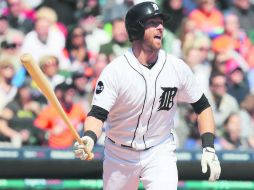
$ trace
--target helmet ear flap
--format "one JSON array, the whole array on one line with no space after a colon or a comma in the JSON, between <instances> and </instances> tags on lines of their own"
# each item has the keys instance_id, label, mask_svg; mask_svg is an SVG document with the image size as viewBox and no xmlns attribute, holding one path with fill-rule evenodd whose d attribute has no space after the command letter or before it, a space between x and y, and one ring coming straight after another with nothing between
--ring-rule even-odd
<instances>
[{"instance_id":1,"label":"helmet ear flap","mask_svg":"<svg viewBox=\"0 0 254 190\"><path fill-rule=\"evenodd\" d=\"M142 22L143 21L140 21L135 24L131 26L129 26L128 25L127 30L129 37L130 41L137 40L142 38L144 34L144 26Z\"/></svg>"}]
</instances>

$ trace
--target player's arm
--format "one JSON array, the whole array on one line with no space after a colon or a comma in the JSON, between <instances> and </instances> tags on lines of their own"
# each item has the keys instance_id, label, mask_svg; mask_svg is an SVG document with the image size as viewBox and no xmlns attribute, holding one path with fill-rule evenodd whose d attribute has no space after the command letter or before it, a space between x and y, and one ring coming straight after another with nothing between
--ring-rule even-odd
<instances>
[{"instance_id":1,"label":"player's arm","mask_svg":"<svg viewBox=\"0 0 254 190\"><path fill-rule=\"evenodd\" d=\"M88 114L88 116L86 120L85 119L84 130L84 134L85 134L89 131L93 131L91 132L95 133L96 137L99 138L101 134L104 121L106 120L109 112L106 110L98 106L94 105L93 105L91 110Z\"/></svg>"},{"instance_id":2,"label":"player's arm","mask_svg":"<svg viewBox=\"0 0 254 190\"><path fill-rule=\"evenodd\" d=\"M205 95L203 94L200 99L196 102L191 104L195 112L198 116L197 121L198 119L198 124L200 135L201 135L202 143L203 148L207 147L211 147L214 148L215 126L215 124L212 110L208 101Z\"/></svg>"},{"instance_id":3,"label":"player's arm","mask_svg":"<svg viewBox=\"0 0 254 190\"><path fill-rule=\"evenodd\" d=\"M198 114L198 119L197 117L199 130L201 136L203 151L202 157L201 160L202 172L205 173L207 172L207 166L211 167L210 168L210 175L209 180L212 181L218 180L221 172L221 170L220 163L215 152L214 146L215 130L215 124L212 110L208 101L204 94L203 94L200 99L196 102L191 104L196 114Z\"/></svg>"},{"instance_id":4,"label":"player's arm","mask_svg":"<svg viewBox=\"0 0 254 190\"><path fill-rule=\"evenodd\" d=\"M88 131L92 131L96 137L96 139L99 138L102 132L103 121L102 121L99 119L93 116L88 116L86 119L85 123L84 126L85 124L84 131L84 136Z\"/></svg>"},{"instance_id":5,"label":"player's arm","mask_svg":"<svg viewBox=\"0 0 254 190\"><path fill-rule=\"evenodd\" d=\"M107 119L108 111L100 107L94 105L91 110L88 114L88 116L85 121L84 126L84 134L82 138L81 138L84 144L82 145L81 145L76 142L75 145L76 149L74 152L76 157L80 158L82 160L86 160L88 157L87 153L84 151L84 147L85 145L88 150L92 151L93 148L96 143L102 132L103 124L106 119Z\"/></svg>"}]
</instances>

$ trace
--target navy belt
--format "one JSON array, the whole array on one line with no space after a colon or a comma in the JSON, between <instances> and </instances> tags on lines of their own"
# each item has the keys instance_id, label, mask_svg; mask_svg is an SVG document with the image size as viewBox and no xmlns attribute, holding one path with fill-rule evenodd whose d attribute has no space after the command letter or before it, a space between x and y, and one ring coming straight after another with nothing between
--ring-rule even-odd
<instances>
[{"instance_id":1,"label":"navy belt","mask_svg":"<svg viewBox=\"0 0 254 190\"><path fill-rule=\"evenodd\" d=\"M122 147L128 148L134 150L136 150L131 146L126 145L122 144L118 144ZM119 143L117 143L113 140L108 137L107 137L112 143L117 144ZM153 147L149 147L149 148L142 149L144 150L148 150Z\"/></svg>"}]
</instances>

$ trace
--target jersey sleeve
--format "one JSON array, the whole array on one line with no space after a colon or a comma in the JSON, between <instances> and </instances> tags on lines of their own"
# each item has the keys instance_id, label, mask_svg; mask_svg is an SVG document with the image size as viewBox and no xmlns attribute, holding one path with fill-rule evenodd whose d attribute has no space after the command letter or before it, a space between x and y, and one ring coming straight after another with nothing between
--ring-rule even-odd
<instances>
[{"instance_id":1,"label":"jersey sleeve","mask_svg":"<svg viewBox=\"0 0 254 190\"><path fill-rule=\"evenodd\" d=\"M194 74L190 68L186 63L181 60L180 59L178 70L179 77L180 83L180 88L178 96L178 101L181 102L194 103L200 99L204 91L200 86L197 82Z\"/></svg>"},{"instance_id":2,"label":"jersey sleeve","mask_svg":"<svg viewBox=\"0 0 254 190\"><path fill-rule=\"evenodd\" d=\"M111 65L109 65L113 63L110 63L102 72L97 81L96 86L93 97L92 104L93 105L100 107L108 111L109 112L116 101L118 88L117 87L117 72L115 68Z\"/></svg>"}]
</instances>

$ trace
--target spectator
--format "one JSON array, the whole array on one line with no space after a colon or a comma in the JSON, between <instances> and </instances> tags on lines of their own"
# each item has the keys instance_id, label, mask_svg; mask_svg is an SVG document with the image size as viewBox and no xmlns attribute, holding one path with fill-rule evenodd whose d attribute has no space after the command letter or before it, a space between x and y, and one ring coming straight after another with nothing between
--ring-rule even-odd
<instances>
[{"instance_id":1,"label":"spectator","mask_svg":"<svg viewBox=\"0 0 254 190\"><path fill-rule=\"evenodd\" d=\"M186 124L188 128L187 127L189 134L188 132L188 136L183 147L185 149L191 150L196 149L200 149L202 145L201 144L200 133L199 135L198 129L197 116L193 109L194 108L192 108L188 106L187 110L188 110L185 115L185 117L184 119Z\"/></svg>"},{"instance_id":2,"label":"spectator","mask_svg":"<svg viewBox=\"0 0 254 190\"><path fill-rule=\"evenodd\" d=\"M9 23L11 27L20 31L24 32L24 34L26 34L32 30L34 26L34 10L30 10L26 8L24 2L23 4L22 0L6 0L7 4L7 9L3 11L5 12L3 14L6 16Z\"/></svg>"},{"instance_id":3,"label":"spectator","mask_svg":"<svg viewBox=\"0 0 254 190\"><path fill-rule=\"evenodd\" d=\"M88 12L81 17L78 22L78 25L82 27L86 34L85 38L85 42L86 40L88 50L95 54L99 53L100 47L102 45L108 43L111 39L110 35L103 29L103 26L102 19L93 15Z\"/></svg>"},{"instance_id":4,"label":"spectator","mask_svg":"<svg viewBox=\"0 0 254 190\"><path fill-rule=\"evenodd\" d=\"M206 33L212 38L216 37L216 36L221 34L223 31L223 17L222 13L218 9L215 4L215 0L197 0L197 8L196 8L190 13L188 17L196 23L197 28Z\"/></svg>"},{"instance_id":5,"label":"spectator","mask_svg":"<svg viewBox=\"0 0 254 190\"><path fill-rule=\"evenodd\" d=\"M65 81L65 77L64 76L60 74L59 67L59 61L57 57L48 55L45 55L44 57L43 55L39 61L39 66L42 71L49 82L53 90L58 84L59 84ZM39 104L40 102L41 107L43 107L48 104L48 100L46 98L41 92L36 83L29 77L27 77L27 81L31 82L30 83L32 96Z\"/></svg>"},{"instance_id":6,"label":"spectator","mask_svg":"<svg viewBox=\"0 0 254 190\"><path fill-rule=\"evenodd\" d=\"M12 86L12 81L15 74L14 64L10 56L6 56L2 55L0 57L0 113L2 110L7 104L13 100L17 92L17 87L13 85Z\"/></svg>"},{"instance_id":7,"label":"spectator","mask_svg":"<svg viewBox=\"0 0 254 190\"><path fill-rule=\"evenodd\" d=\"M3 110L1 120L1 125L5 132L7 131L11 131L11 133L5 133L11 140L20 138L20 145L42 145L44 142L44 132L34 127L33 122L36 117L40 112L40 104L32 99L30 86L25 83L20 87L19 86L18 91L13 101L9 102Z\"/></svg>"},{"instance_id":8,"label":"spectator","mask_svg":"<svg viewBox=\"0 0 254 190\"><path fill-rule=\"evenodd\" d=\"M4 41L2 42L2 46L1 53L9 56L14 64L15 71L15 75L12 81L13 85L17 86L17 87L21 86L24 81L26 77L26 72L24 68L20 62L21 50L22 45L24 40L24 34L21 32L17 30L12 30L12 32L8 32L5 37Z\"/></svg>"},{"instance_id":9,"label":"spectator","mask_svg":"<svg viewBox=\"0 0 254 190\"><path fill-rule=\"evenodd\" d=\"M224 131L222 136L220 139L220 144L222 149L227 150L245 149L248 147L246 139L243 139L241 134L242 130L241 125L241 121L240 117L238 113L231 113L226 119L223 124L223 127Z\"/></svg>"},{"instance_id":10,"label":"spectator","mask_svg":"<svg viewBox=\"0 0 254 190\"><path fill-rule=\"evenodd\" d=\"M95 56L92 52L88 50L87 45L85 39L86 34L82 27L78 26L74 26L69 32L67 37L66 44L66 49L68 52L69 58L71 62L71 66L70 70L74 72L77 71L84 71L86 67L90 66L91 63Z\"/></svg>"},{"instance_id":11,"label":"spectator","mask_svg":"<svg viewBox=\"0 0 254 190\"><path fill-rule=\"evenodd\" d=\"M203 33L196 34L194 40L192 44L193 48L198 49L200 52L200 57L202 64L207 66L210 67L211 67L211 62L213 57L213 53L211 49L211 41L207 35Z\"/></svg>"},{"instance_id":12,"label":"spectator","mask_svg":"<svg viewBox=\"0 0 254 190\"><path fill-rule=\"evenodd\" d=\"M64 27L64 31L65 30L73 25L77 24L77 20L75 17L75 13L78 7L77 8L77 3L81 1L78 1L64 0L53 0L55 1L49 0L43 0L41 4L35 8L37 9L37 10L43 7L49 7L55 11L58 19L58 23L57 23L59 27Z\"/></svg>"},{"instance_id":13,"label":"spectator","mask_svg":"<svg viewBox=\"0 0 254 190\"><path fill-rule=\"evenodd\" d=\"M246 33L253 31L254 26L254 22L253 17L254 19L254 11L252 7L251 6L250 0L232 0L233 4L233 5L230 10L231 11L236 14L241 22L240 23L240 27L243 28Z\"/></svg>"},{"instance_id":14,"label":"spectator","mask_svg":"<svg viewBox=\"0 0 254 190\"><path fill-rule=\"evenodd\" d=\"M18 131L13 130L9 127L8 127L7 123L4 119L0 118L0 147L11 147L20 148L22 144L22 135L17 132Z\"/></svg>"},{"instance_id":15,"label":"spectator","mask_svg":"<svg viewBox=\"0 0 254 190\"><path fill-rule=\"evenodd\" d=\"M217 71L226 74L226 67L225 69L226 63L234 61L235 62L239 65L244 72L248 72L249 68L248 64L244 58L229 45L230 43L229 39L226 40L224 41L223 39L221 42L223 43L216 43L220 41L215 40L212 41L212 45L211 46L212 50L214 53L214 58L212 62L213 64L213 68L212 72Z\"/></svg>"},{"instance_id":16,"label":"spectator","mask_svg":"<svg viewBox=\"0 0 254 190\"><path fill-rule=\"evenodd\" d=\"M184 148L185 143L186 145L186 139L187 141L190 131L190 129L187 123L186 122L186 116L189 111L190 107L185 103L178 103L178 108L176 114L176 118L174 119L175 127L171 130L174 132L174 136L176 141L177 148Z\"/></svg>"},{"instance_id":17,"label":"spectator","mask_svg":"<svg viewBox=\"0 0 254 190\"><path fill-rule=\"evenodd\" d=\"M195 38L200 35L206 35L205 33L198 29L197 30L196 23L194 21L188 18L184 18L181 24L181 25L178 35L181 42L182 55L183 59L186 54L186 52L192 44Z\"/></svg>"},{"instance_id":18,"label":"spectator","mask_svg":"<svg viewBox=\"0 0 254 190\"><path fill-rule=\"evenodd\" d=\"M212 108L214 114L215 122L217 129L217 134L218 138L222 133L222 130L223 124L226 119L232 112L236 112L239 111L239 106L236 99L232 96L227 93L226 90L226 76L220 73L213 73L210 77L209 82L210 88L210 92L207 93L207 97Z\"/></svg>"},{"instance_id":19,"label":"spectator","mask_svg":"<svg viewBox=\"0 0 254 190\"><path fill-rule=\"evenodd\" d=\"M254 148L254 95L252 94L250 94L245 97L245 98L241 103L241 110L239 114L240 114L242 127L242 136L248 140L248 143L250 148Z\"/></svg>"},{"instance_id":20,"label":"spectator","mask_svg":"<svg viewBox=\"0 0 254 190\"><path fill-rule=\"evenodd\" d=\"M17 30L12 30L12 32L7 32L9 33L5 34L5 37L1 44L1 53L9 56L12 57L13 60L15 60L14 63L15 70L17 71L19 70L21 66L19 57L21 56L21 47L23 43L24 38L24 34L21 32Z\"/></svg>"},{"instance_id":21,"label":"spectator","mask_svg":"<svg viewBox=\"0 0 254 190\"><path fill-rule=\"evenodd\" d=\"M78 19L79 18L85 15L89 15L97 17L97 16L101 16L101 12L100 1L96 0L82 0L77 3L77 9L76 14Z\"/></svg>"},{"instance_id":22,"label":"spectator","mask_svg":"<svg viewBox=\"0 0 254 190\"><path fill-rule=\"evenodd\" d=\"M183 116L182 120L184 121L185 129L186 130L188 131L188 134L182 148L184 149L191 150L200 149L202 146L202 144L200 136L198 132L197 114L196 114L191 106L184 104L185 105L178 107L183 110L184 108L184 111L182 111L183 115ZM213 145L219 149L221 148L220 145L219 139L216 135L214 141L215 144ZM183 134L178 134L181 135Z\"/></svg>"},{"instance_id":23,"label":"spectator","mask_svg":"<svg viewBox=\"0 0 254 190\"><path fill-rule=\"evenodd\" d=\"M52 55L56 56L59 60L60 66L59 64L60 69L64 69L62 70L68 69L70 63L66 56L65 56L63 52L65 45L65 38L62 32L56 26L57 16L55 12L55 11L50 8L44 7L42 7L37 11L36 16L35 25L35 29L28 33L25 37L22 48L22 52L25 53L31 53L37 62L38 62L41 57L47 55Z\"/></svg>"},{"instance_id":24,"label":"spectator","mask_svg":"<svg viewBox=\"0 0 254 190\"><path fill-rule=\"evenodd\" d=\"M97 57L96 61L92 66L93 70L93 74L91 83L94 90L95 90L96 84L97 84L97 80L100 74L109 62L108 57L104 54L99 54Z\"/></svg>"},{"instance_id":25,"label":"spectator","mask_svg":"<svg viewBox=\"0 0 254 190\"><path fill-rule=\"evenodd\" d=\"M134 6L134 1L132 0L124 0L120 3L115 1L110 0L106 0L104 5L102 7L102 12L103 22L106 23L112 23L112 21L118 18L124 18L127 11L133 4Z\"/></svg>"},{"instance_id":26,"label":"spectator","mask_svg":"<svg viewBox=\"0 0 254 190\"><path fill-rule=\"evenodd\" d=\"M183 44L183 43L186 39L188 36L188 34L193 34L197 31L196 27L196 23L192 20L187 17L186 17L182 20L181 25L179 31L177 35L178 35L180 40L181 40L182 44Z\"/></svg>"},{"instance_id":27,"label":"spectator","mask_svg":"<svg viewBox=\"0 0 254 190\"><path fill-rule=\"evenodd\" d=\"M163 40L162 45L165 51L178 57L181 57L181 42L175 34L170 31L166 29L164 29L163 38Z\"/></svg>"},{"instance_id":28,"label":"spectator","mask_svg":"<svg viewBox=\"0 0 254 190\"><path fill-rule=\"evenodd\" d=\"M112 38L110 42L105 44L100 47L100 54L105 54L108 58L109 61L113 60L115 57L120 55L127 50L130 46L129 39L128 41L128 36L127 32L125 28L125 24L124 19L121 18L119 19L120 18L116 19L112 22Z\"/></svg>"},{"instance_id":29,"label":"spectator","mask_svg":"<svg viewBox=\"0 0 254 190\"><path fill-rule=\"evenodd\" d=\"M14 32L18 32L23 33L19 31L10 27L9 23L6 16L2 15L0 17L0 44L4 41L6 41L6 37L10 35L8 34L12 34Z\"/></svg>"},{"instance_id":30,"label":"spectator","mask_svg":"<svg viewBox=\"0 0 254 190\"><path fill-rule=\"evenodd\" d=\"M249 85L246 76L244 72L238 64L238 63L234 61L229 61L231 62L226 63L226 72L228 77L227 84L227 92L234 97L235 97L239 105L241 104L241 103L250 92Z\"/></svg>"},{"instance_id":31,"label":"spectator","mask_svg":"<svg viewBox=\"0 0 254 190\"><path fill-rule=\"evenodd\" d=\"M94 90L92 85L91 82L91 76L92 78L91 72L90 74L87 68L85 72L79 71L74 72L72 75L72 82L74 87L76 91L75 95L73 98L74 102L80 102L84 106L85 110L89 110L91 109L90 105L92 100L93 89Z\"/></svg>"},{"instance_id":32,"label":"spectator","mask_svg":"<svg viewBox=\"0 0 254 190\"><path fill-rule=\"evenodd\" d=\"M198 49L194 48L190 48L185 59L186 63L189 65L193 72L198 83L202 89L204 89L205 94L208 91L209 83L210 70L209 66L205 65L203 65L201 60L200 57L200 52Z\"/></svg>"},{"instance_id":33,"label":"spectator","mask_svg":"<svg viewBox=\"0 0 254 190\"><path fill-rule=\"evenodd\" d=\"M63 82L64 82L65 78L64 76L60 74L60 70L59 66L60 64L58 58L54 56L46 55L48 56L45 56L41 57L40 62L39 60L39 65L42 71L45 75L48 80L52 86L53 89L59 84Z\"/></svg>"},{"instance_id":34,"label":"spectator","mask_svg":"<svg viewBox=\"0 0 254 190\"><path fill-rule=\"evenodd\" d=\"M185 17L186 15L185 10L183 4L183 0L163 0L161 4L162 10L163 13L168 15L171 18L167 23L166 22L164 27L170 31L175 34L179 31L182 21Z\"/></svg>"},{"instance_id":35,"label":"spectator","mask_svg":"<svg viewBox=\"0 0 254 190\"><path fill-rule=\"evenodd\" d=\"M211 63L212 63L212 69L211 73L220 73L226 75L226 70L225 63L227 59L227 54L229 53L219 52L217 53L215 53L213 59Z\"/></svg>"},{"instance_id":36,"label":"spectator","mask_svg":"<svg viewBox=\"0 0 254 190\"><path fill-rule=\"evenodd\" d=\"M253 64L253 58L249 57L254 53L252 51L254 50L252 46L253 46L252 43L245 32L240 28L240 23L239 19L236 14L230 13L230 12L225 14L224 25L224 33L213 40L213 44L217 46L221 45L225 49L232 49L241 55L245 60L248 63L248 67Z\"/></svg>"},{"instance_id":37,"label":"spectator","mask_svg":"<svg viewBox=\"0 0 254 190\"><path fill-rule=\"evenodd\" d=\"M211 73L211 64L210 55L211 43L209 38L205 35L197 35L193 40L188 42L190 44L183 44L183 45L186 49L187 50L183 51L185 53L184 58L186 62L190 67L195 75L196 79L201 87L205 92L209 91L209 77Z\"/></svg>"},{"instance_id":38,"label":"spectator","mask_svg":"<svg viewBox=\"0 0 254 190\"><path fill-rule=\"evenodd\" d=\"M48 135L48 146L52 148L70 148L73 144L75 139L67 126L61 118L55 109L52 105L49 105L43 109L34 122L35 126L45 131ZM79 131L82 129L84 120L86 117L86 111L82 105L78 103L73 103L73 98L76 92L72 85L68 84L64 82L60 84L55 87L55 93L70 121L77 131Z\"/></svg>"}]
</instances>

